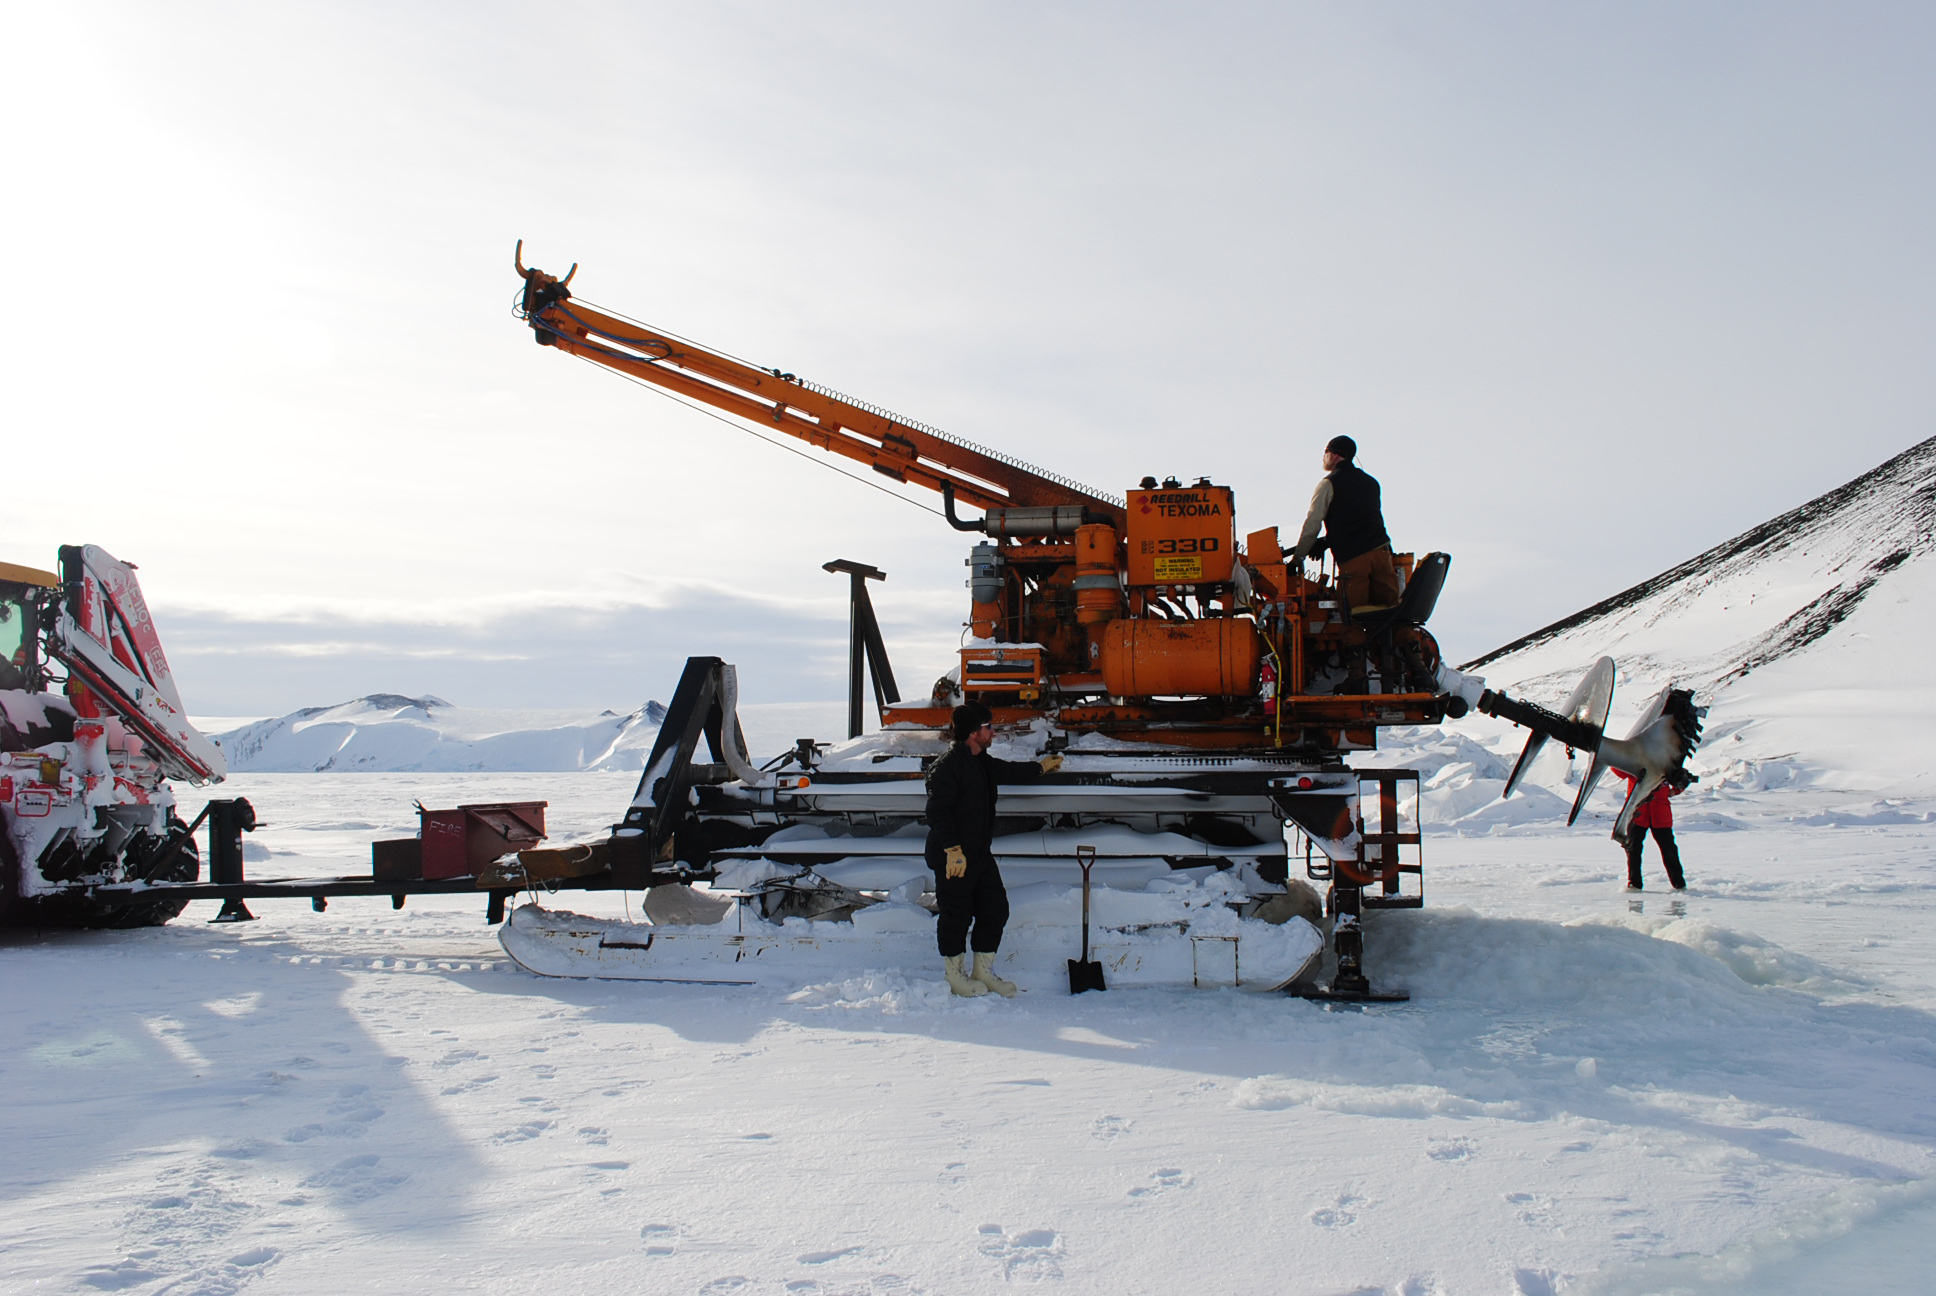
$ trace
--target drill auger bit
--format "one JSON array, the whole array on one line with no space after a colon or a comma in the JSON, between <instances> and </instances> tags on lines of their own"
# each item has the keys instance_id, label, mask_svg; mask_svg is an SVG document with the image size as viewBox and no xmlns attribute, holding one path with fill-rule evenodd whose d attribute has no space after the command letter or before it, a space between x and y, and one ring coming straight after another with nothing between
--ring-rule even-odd
<instances>
[{"instance_id":1,"label":"drill auger bit","mask_svg":"<svg viewBox=\"0 0 1936 1296\"><path fill-rule=\"evenodd\" d=\"M1572 826L1605 770L1610 767L1635 777L1635 784L1615 820L1612 837L1624 845L1638 807L1664 782L1679 790L1696 780L1685 765L1698 745L1706 708L1694 706L1692 689L1668 687L1655 697L1626 738L1607 737L1604 726L1611 706L1615 676L1613 659L1603 657L1591 667L1558 712L1486 688L1475 709L1532 730L1501 797L1511 794L1548 738L1557 739L1571 748L1592 753L1592 761L1581 783L1567 822Z\"/></svg>"}]
</instances>

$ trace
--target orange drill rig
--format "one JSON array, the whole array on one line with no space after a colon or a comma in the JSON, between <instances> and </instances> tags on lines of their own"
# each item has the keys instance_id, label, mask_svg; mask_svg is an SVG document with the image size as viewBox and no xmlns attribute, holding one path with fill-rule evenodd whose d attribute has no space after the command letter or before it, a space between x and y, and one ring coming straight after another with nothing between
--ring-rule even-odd
<instances>
[{"instance_id":1,"label":"orange drill rig","mask_svg":"<svg viewBox=\"0 0 1936 1296\"><path fill-rule=\"evenodd\" d=\"M970 550L970 642L962 649L954 694L989 704L1003 727L1051 716L1062 730L1179 747L1302 754L1319 760L1375 747L1377 726L1434 724L1466 707L1438 685L1439 648L1425 627L1450 563L1447 554L1393 555L1404 593L1398 606L1353 611L1344 604L1335 580L1308 578L1286 564L1275 526L1249 533L1240 547L1230 487L1146 477L1124 497L1109 495L775 369L762 369L577 302L562 279L526 267L521 313L541 343L866 465L886 477L939 492L953 527L988 537ZM945 728L953 694L937 694L928 706L900 704L882 722ZM982 509L979 519L958 516L958 503Z\"/></svg>"},{"instance_id":2,"label":"orange drill rig","mask_svg":"<svg viewBox=\"0 0 1936 1296\"><path fill-rule=\"evenodd\" d=\"M964 699L985 702L1015 744L1064 751L1062 771L1003 794L1007 833L994 847L1010 879L1051 874L1097 841L1098 877L1106 885L1147 886L1149 869L1213 866L1242 880L1238 902L1257 912L1292 887L1286 824L1298 834L1307 877L1327 884L1337 970L1326 996L1377 998L1363 973L1362 910L1420 905L1416 772L1348 768L1345 754L1375 749L1379 726L1435 724L1478 701L1477 682L1445 668L1426 625L1450 565L1447 554L1394 555L1403 593L1394 607L1349 608L1335 579L1289 566L1274 526L1239 535L1229 486L1147 477L1118 498L773 368L758 367L574 299L570 280L523 266L520 243L515 263L525 284L518 312L542 344L941 494L949 523L981 537L970 549L968 633L956 668L925 698L902 701L876 668L881 733L824 750L807 741L765 770L752 769L736 731L733 669L713 657L691 659L635 798L609 844L613 871L642 886L745 878L758 861L762 917L813 916L816 905L867 903L866 887L830 881L853 859L912 858L906 840L922 823L922 768L946 748L951 708ZM859 632L866 570L835 563L854 577ZM694 760L702 735L714 751L710 765Z\"/></svg>"}]
</instances>

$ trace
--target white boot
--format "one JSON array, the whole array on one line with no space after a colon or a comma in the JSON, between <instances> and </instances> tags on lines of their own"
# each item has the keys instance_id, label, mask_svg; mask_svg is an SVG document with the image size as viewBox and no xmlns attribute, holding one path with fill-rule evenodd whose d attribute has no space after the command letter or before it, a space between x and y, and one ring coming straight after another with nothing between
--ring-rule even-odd
<instances>
[{"instance_id":1,"label":"white boot","mask_svg":"<svg viewBox=\"0 0 1936 1296\"><path fill-rule=\"evenodd\" d=\"M1001 978L994 973L993 966L995 956L994 952L975 952L973 958L973 980L1002 997L1012 997L1018 993L1016 985L1012 982Z\"/></svg>"},{"instance_id":2,"label":"white boot","mask_svg":"<svg viewBox=\"0 0 1936 1296\"><path fill-rule=\"evenodd\" d=\"M957 996L970 997L985 995L990 990L988 986L966 974L963 966L965 955L948 956L943 959L944 976L952 992Z\"/></svg>"}]
</instances>

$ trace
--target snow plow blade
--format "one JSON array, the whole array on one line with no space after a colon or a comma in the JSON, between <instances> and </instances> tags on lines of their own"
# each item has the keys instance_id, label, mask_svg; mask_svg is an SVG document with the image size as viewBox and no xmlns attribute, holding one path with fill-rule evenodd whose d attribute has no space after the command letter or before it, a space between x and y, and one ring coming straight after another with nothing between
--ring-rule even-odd
<instances>
[{"instance_id":1,"label":"snow plow blade","mask_svg":"<svg viewBox=\"0 0 1936 1296\"><path fill-rule=\"evenodd\" d=\"M861 909L852 921L767 923L739 904L716 925L661 925L594 918L528 904L515 910L499 931L500 944L518 965L540 976L689 984L796 987L883 971L940 981L932 917L918 906L893 904ZM1322 951L1323 939L1312 925L1296 917L1278 925L1224 914L1194 930L1178 927L1101 929L1091 951L1117 985L1227 987L1258 991L1281 990L1306 970ZM1008 930L995 969L1027 991L1065 994L1067 954L1076 935L1073 926L1027 926Z\"/></svg>"}]
</instances>

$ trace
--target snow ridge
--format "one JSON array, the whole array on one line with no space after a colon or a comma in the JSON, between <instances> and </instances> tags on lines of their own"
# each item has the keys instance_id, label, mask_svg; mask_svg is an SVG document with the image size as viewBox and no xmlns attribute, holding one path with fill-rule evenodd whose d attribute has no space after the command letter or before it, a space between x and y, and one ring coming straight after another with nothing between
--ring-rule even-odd
<instances>
[{"instance_id":1,"label":"snow ridge","mask_svg":"<svg viewBox=\"0 0 1936 1296\"><path fill-rule=\"evenodd\" d=\"M1732 678L1810 646L1844 621L1883 578L1913 556L1927 555L1936 545L1936 437L1932 437L1847 483L1644 582L1472 660L1461 669L1476 669L1631 612L1648 611L1650 623L1691 604L1708 592L1783 559L1813 557L1818 568L1837 582L1773 627L1744 645L1740 660L1716 678Z\"/></svg>"}]
</instances>

